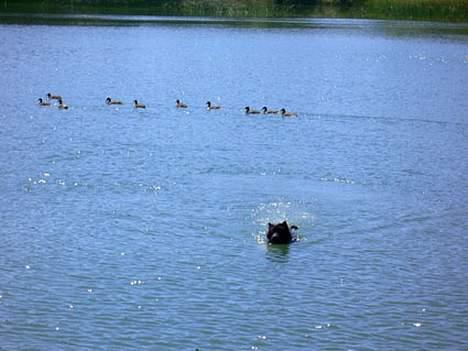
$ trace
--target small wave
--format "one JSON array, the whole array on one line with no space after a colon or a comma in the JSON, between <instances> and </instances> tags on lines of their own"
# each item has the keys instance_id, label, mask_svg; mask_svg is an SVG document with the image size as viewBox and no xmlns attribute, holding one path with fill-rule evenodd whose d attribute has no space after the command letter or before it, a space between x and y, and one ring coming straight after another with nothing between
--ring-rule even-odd
<instances>
[{"instance_id":1,"label":"small wave","mask_svg":"<svg viewBox=\"0 0 468 351\"><path fill-rule=\"evenodd\" d=\"M146 187L146 191L149 192L156 193L160 191L161 190L161 186L154 184L152 185L150 185Z\"/></svg>"},{"instance_id":2,"label":"small wave","mask_svg":"<svg viewBox=\"0 0 468 351\"><path fill-rule=\"evenodd\" d=\"M351 179L349 179L345 177L330 177L326 176L320 178L320 181L326 182L330 182L346 184L355 184L355 181Z\"/></svg>"},{"instance_id":3,"label":"small wave","mask_svg":"<svg viewBox=\"0 0 468 351\"><path fill-rule=\"evenodd\" d=\"M277 223L286 220L290 225L294 224L299 226L299 231L296 235L296 242L298 242L306 240L306 236L301 233L301 228L308 223L313 222L315 217L312 213L304 209L305 204L299 202L285 201L274 201L266 203L261 203L255 208L251 210L251 217L253 223L258 230L252 234L258 244L263 245L267 243L266 234L267 234L266 229L268 223Z\"/></svg>"},{"instance_id":4,"label":"small wave","mask_svg":"<svg viewBox=\"0 0 468 351\"><path fill-rule=\"evenodd\" d=\"M130 285L133 286L139 286L144 284L144 281L140 280L132 280L131 282L130 280Z\"/></svg>"}]
</instances>

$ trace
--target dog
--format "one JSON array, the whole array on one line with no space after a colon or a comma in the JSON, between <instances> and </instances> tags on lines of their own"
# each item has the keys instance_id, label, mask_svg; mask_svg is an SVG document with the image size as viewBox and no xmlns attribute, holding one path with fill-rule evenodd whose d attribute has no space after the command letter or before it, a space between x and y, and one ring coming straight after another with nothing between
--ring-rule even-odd
<instances>
[{"instance_id":1,"label":"dog","mask_svg":"<svg viewBox=\"0 0 468 351\"><path fill-rule=\"evenodd\" d=\"M291 225L291 228L288 224L286 220L281 223L276 224L268 223L268 230L267 235L268 243L273 244L288 244L297 240L295 235L291 232L299 228L295 225Z\"/></svg>"}]
</instances>

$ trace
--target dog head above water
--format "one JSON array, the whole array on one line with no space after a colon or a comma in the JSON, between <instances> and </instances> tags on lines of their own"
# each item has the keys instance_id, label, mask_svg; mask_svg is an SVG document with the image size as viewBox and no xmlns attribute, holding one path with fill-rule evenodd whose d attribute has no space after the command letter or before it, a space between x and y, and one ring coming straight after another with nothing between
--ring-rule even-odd
<instances>
[{"instance_id":1,"label":"dog head above water","mask_svg":"<svg viewBox=\"0 0 468 351\"><path fill-rule=\"evenodd\" d=\"M287 244L295 240L292 235L291 232L292 229L298 229L298 227L293 224L290 228L286 220L281 223L276 224L268 223L268 227L267 238L269 243L274 244Z\"/></svg>"}]
</instances>

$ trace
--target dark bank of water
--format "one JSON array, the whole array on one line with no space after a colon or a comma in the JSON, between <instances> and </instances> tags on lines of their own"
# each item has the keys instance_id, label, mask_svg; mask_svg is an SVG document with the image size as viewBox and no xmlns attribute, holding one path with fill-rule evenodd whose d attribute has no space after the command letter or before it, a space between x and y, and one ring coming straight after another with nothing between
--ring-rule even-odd
<instances>
[{"instance_id":1,"label":"dark bank of water","mask_svg":"<svg viewBox=\"0 0 468 351\"><path fill-rule=\"evenodd\" d=\"M87 1L83 0L57 1L45 0L41 1L27 0L4 0L0 5L0 12L7 13L78 14L135 15L166 16L231 17L272 18L299 17L345 18L416 20L453 22L468 22L468 0L417 0L413 1L395 0L372 0L286 1L264 0L252 1L238 0L224 1L202 0L157 1L139 0L128 1L122 0L111 0Z\"/></svg>"},{"instance_id":2,"label":"dark bank of water","mask_svg":"<svg viewBox=\"0 0 468 351\"><path fill-rule=\"evenodd\" d=\"M446 24L375 21L319 20L295 27L239 27L235 24L169 22L160 19L149 25L116 26L0 25L0 171L0 350L193 350L408 350L465 350L468 306L467 137L468 36ZM266 224L286 219L300 226L300 241L288 247L268 247L264 241ZM300 113L298 118L284 119L277 116L247 116L242 112L245 105L289 109ZM35 100L49 92L62 94L70 109L40 108ZM104 102L107 95L124 100L124 106L108 107ZM208 112L204 106L207 99L222 105L222 110ZM147 105L147 110L135 111L130 103L135 97ZM184 111L175 109L175 99L183 99L190 107Z\"/></svg>"}]
</instances>

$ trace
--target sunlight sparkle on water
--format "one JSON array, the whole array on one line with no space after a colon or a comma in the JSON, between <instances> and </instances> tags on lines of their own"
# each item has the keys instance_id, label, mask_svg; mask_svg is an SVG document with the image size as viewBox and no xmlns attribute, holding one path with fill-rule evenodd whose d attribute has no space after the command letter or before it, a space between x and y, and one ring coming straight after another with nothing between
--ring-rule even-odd
<instances>
[{"instance_id":1,"label":"sunlight sparkle on water","mask_svg":"<svg viewBox=\"0 0 468 351\"><path fill-rule=\"evenodd\" d=\"M4 249L0 255L0 310L1 350L92 348L124 350L151 348L170 350L284 350L291 351L358 348L408 350L436 344L441 349L455 349L466 341L463 288L468 268L461 249L467 238L463 228L467 194L466 149L468 58L468 23L455 31L442 24L427 24L313 19L272 28L203 23L199 25L157 24L129 26L61 25L55 18L52 25L2 25L0 80L3 102L0 115L0 163L4 170L0 187L3 202L1 236ZM286 221L299 227L296 243L282 247L266 245L268 224ZM284 107L300 113L297 119L247 117L241 109L246 103L258 109L265 103L270 108ZM34 99L50 90L64 95L72 107L66 114L39 108ZM128 104L114 109L104 105L105 96L114 94ZM136 112L128 103L136 96L149 105L148 110ZM222 110L208 112L204 106L208 98L223 105ZM188 112L175 109L175 97L188 101ZM14 89L14 82L22 84L21 92Z\"/></svg>"}]
</instances>

